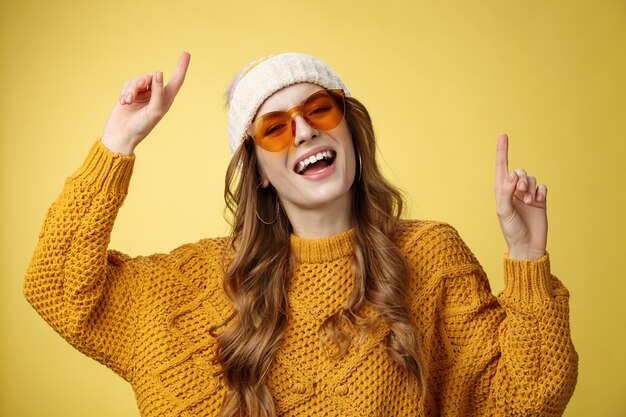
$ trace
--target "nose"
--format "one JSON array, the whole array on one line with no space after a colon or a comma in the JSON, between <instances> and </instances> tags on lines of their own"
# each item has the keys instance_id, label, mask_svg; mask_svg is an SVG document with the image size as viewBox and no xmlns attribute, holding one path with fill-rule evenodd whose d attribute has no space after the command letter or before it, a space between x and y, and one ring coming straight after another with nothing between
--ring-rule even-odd
<instances>
[{"instance_id":1,"label":"nose","mask_svg":"<svg viewBox=\"0 0 626 417\"><path fill-rule=\"evenodd\" d=\"M293 128L295 132L294 137L294 143L296 147L303 143L311 140L319 136L319 131L312 127L301 114L298 114L293 117Z\"/></svg>"}]
</instances>

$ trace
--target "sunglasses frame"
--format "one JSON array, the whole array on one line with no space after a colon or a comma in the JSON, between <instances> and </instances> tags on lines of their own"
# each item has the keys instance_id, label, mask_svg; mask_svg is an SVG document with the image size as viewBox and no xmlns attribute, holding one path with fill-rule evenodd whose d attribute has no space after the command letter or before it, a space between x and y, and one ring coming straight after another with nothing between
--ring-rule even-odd
<instances>
[{"instance_id":1,"label":"sunglasses frame","mask_svg":"<svg viewBox=\"0 0 626 417\"><path fill-rule=\"evenodd\" d=\"M253 140L259 146L269 152L279 152L288 147L295 137L295 127L294 118L296 114L301 114L306 121L314 128L318 130L329 130L334 128L339 125L345 116L346 103L345 102L345 91L342 89L323 89L314 92L310 95L299 105L292 108L287 111L276 111L265 113L252 122L246 131L247 137ZM271 117L281 116L287 114L291 120L291 136L290 140L282 142L276 141L277 146L268 147L263 141L256 139L254 135L249 132L255 130L255 126L265 120ZM317 126L315 122L310 120L303 112L304 107L309 103L318 95L330 97L334 102L341 113L342 117L335 125L327 129L322 129Z\"/></svg>"}]
</instances>

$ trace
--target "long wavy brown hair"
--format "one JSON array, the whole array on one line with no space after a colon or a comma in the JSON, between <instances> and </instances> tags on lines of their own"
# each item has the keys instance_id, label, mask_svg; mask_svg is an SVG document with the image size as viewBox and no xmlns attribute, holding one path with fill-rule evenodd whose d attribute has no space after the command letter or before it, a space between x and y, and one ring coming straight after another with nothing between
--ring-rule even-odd
<instances>
[{"instance_id":1,"label":"long wavy brown hair","mask_svg":"<svg viewBox=\"0 0 626 417\"><path fill-rule=\"evenodd\" d=\"M231 213L233 255L225 271L224 289L232 301L235 313L224 322L212 327L211 334L217 339L218 349L215 361L220 364L227 388L221 412L223 417L270 417L276 415L273 400L265 381L275 355L282 342L288 315L288 286L295 265L290 248L291 225L285 213L279 207L278 197L273 187L259 188L260 172L253 141L246 140L233 157L227 170L224 193L227 209ZM353 265L354 286L345 306L324 321L319 331L320 343L328 340L334 343L333 357L342 357L353 342L343 329L345 325L367 332L377 320L383 320L390 330L385 341L388 353L409 375L409 388L419 384L424 388L425 379L420 338L410 318L406 304L408 270L404 258L393 242L403 208L402 194L383 177L376 162L376 144L371 119L365 107L354 98L347 97L345 117L360 161L352 188L352 224L355 230ZM378 314L377 319L368 319L362 313L364 307L373 308ZM264 220L277 220L269 225L259 220L256 213Z\"/></svg>"}]
</instances>

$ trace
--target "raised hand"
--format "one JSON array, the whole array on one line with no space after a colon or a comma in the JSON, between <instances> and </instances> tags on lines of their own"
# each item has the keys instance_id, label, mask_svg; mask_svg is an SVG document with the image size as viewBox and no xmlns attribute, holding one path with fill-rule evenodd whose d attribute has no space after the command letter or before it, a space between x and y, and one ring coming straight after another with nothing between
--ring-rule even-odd
<instances>
[{"instance_id":1,"label":"raised hand","mask_svg":"<svg viewBox=\"0 0 626 417\"><path fill-rule=\"evenodd\" d=\"M126 155L132 154L136 146L143 140L165 115L171 106L184 81L190 60L190 54L184 51L180 57L174 73L169 82L164 87L162 71L145 74L125 83L121 91L118 102L113 108L105 126L101 141L109 150Z\"/></svg>"},{"instance_id":2,"label":"raised hand","mask_svg":"<svg viewBox=\"0 0 626 417\"><path fill-rule=\"evenodd\" d=\"M546 207L547 187L543 184L538 185L534 176L528 176L525 170L519 168L509 173L508 168L508 137L505 133L498 137L496 160L496 171L495 192L498 217L502 231L508 247L508 256L513 259L538 259L545 254L547 239L547 220Z\"/></svg>"}]
</instances>

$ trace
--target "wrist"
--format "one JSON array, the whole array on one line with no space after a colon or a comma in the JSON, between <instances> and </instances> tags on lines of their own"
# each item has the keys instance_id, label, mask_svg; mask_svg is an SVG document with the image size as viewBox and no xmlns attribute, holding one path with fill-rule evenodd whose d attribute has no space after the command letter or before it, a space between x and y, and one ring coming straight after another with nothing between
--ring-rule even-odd
<instances>
[{"instance_id":1,"label":"wrist","mask_svg":"<svg viewBox=\"0 0 626 417\"><path fill-rule=\"evenodd\" d=\"M130 156L134 153L135 145L131 144L131 141L123 140L116 136L107 133L103 133L101 138L101 142L107 149L113 153L118 153L126 156Z\"/></svg>"},{"instance_id":2,"label":"wrist","mask_svg":"<svg viewBox=\"0 0 626 417\"><path fill-rule=\"evenodd\" d=\"M509 248L507 255L508 258L514 260L537 260L544 256L546 252L545 249L541 250L542 249L524 248Z\"/></svg>"}]
</instances>

